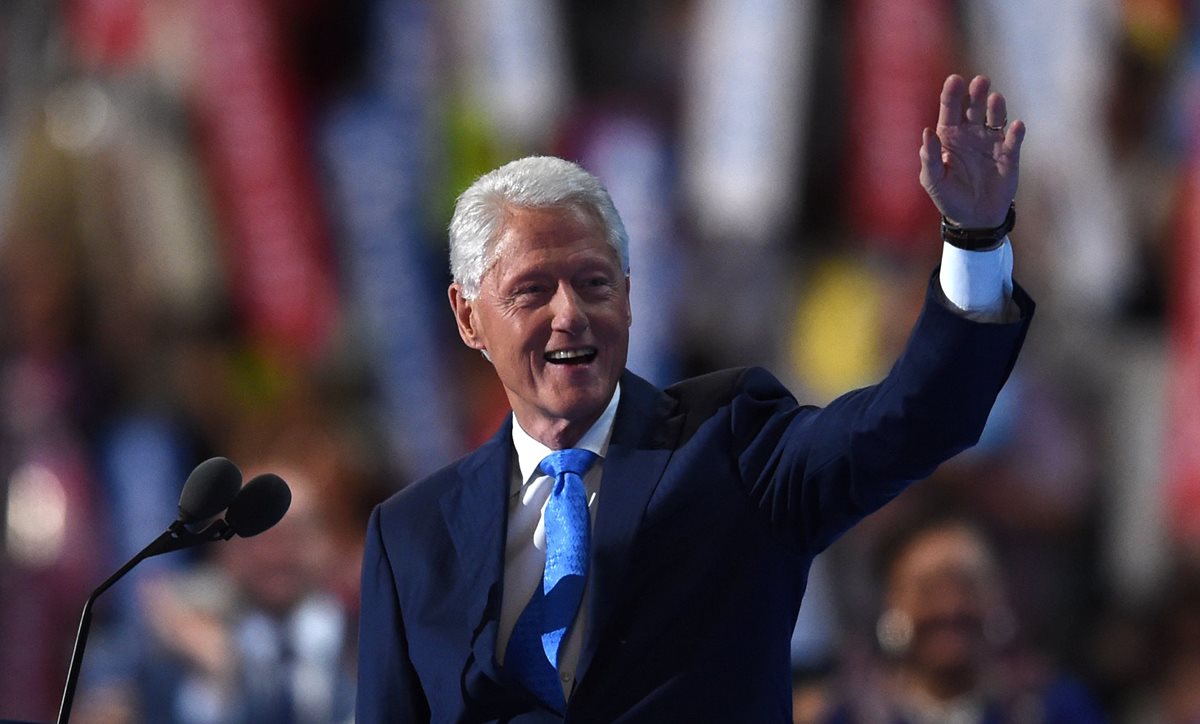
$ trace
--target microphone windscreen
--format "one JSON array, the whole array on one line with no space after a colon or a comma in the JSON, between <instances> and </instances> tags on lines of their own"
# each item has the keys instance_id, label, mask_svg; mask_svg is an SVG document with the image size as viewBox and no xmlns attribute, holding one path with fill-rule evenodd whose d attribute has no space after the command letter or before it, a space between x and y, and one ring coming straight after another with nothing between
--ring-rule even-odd
<instances>
[{"instance_id":1,"label":"microphone windscreen","mask_svg":"<svg viewBox=\"0 0 1200 724\"><path fill-rule=\"evenodd\" d=\"M230 505L224 520L239 537L252 537L270 528L280 521L288 510L291 500L291 491L285 482L278 475L267 473L256 476L244 486Z\"/></svg>"},{"instance_id":2,"label":"microphone windscreen","mask_svg":"<svg viewBox=\"0 0 1200 724\"><path fill-rule=\"evenodd\" d=\"M242 474L235 464L223 457L214 457L203 462L192 471L185 482L178 505L180 521L187 523L209 519L219 514L227 508L237 496L242 484Z\"/></svg>"}]
</instances>

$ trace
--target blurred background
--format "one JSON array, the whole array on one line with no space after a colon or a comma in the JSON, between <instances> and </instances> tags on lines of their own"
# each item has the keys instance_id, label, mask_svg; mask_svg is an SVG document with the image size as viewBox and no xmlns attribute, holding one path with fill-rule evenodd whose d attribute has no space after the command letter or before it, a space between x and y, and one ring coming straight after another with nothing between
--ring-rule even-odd
<instances>
[{"instance_id":1,"label":"blurred background","mask_svg":"<svg viewBox=\"0 0 1200 724\"><path fill-rule=\"evenodd\" d=\"M812 403L881 378L905 339L940 251L936 213L917 182L920 129L935 124L940 83L949 72L988 74L1027 127L1014 242L1017 278L1040 304L1028 344L979 444L840 540L816 565L793 643L797 721L887 721L917 680L940 671L1014 713L1006 721L1200 721L1200 16L1185 0L614 0L0 0L0 717L54 719L81 605L90 590L173 521L182 480L201 459L224 454L250 475L272 469L292 483L296 501L284 523L260 537L149 561L101 599L73 720L99 722L326 722L351 720L359 554L366 517L374 503L488 438L508 408L487 363L459 343L447 304L446 226L454 197L477 175L516 156L549 152L579 161L606 182L632 236L633 335L629 368L659 384L728 365L765 364ZM943 555L908 556L899 534L955 515L980 539L944 538ZM948 590L942 624L928 626L901 593L924 559L950 572L915 585L930 601ZM952 635L941 670L928 657L929 631ZM1050 716L1062 690L1074 692L1075 714Z\"/></svg>"}]
</instances>

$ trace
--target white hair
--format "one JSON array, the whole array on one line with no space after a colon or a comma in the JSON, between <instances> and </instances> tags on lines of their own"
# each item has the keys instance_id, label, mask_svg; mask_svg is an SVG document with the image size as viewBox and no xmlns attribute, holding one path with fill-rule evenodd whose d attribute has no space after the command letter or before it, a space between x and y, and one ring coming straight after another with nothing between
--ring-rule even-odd
<instances>
[{"instance_id":1,"label":"white hair","mask_svg":"<svg viewBox=\"0 0 1200 724\"><path fill-rule=\"evenodd\" d=\"M576 208L597 216L605 228L606 239L618 254L624 273L629 271L629 244L626 230L607 191L597 178L575 163L551 156L533 156L512 161L478 178L458 197L449 227L450 267L454 281L460 285L466 299L477 299L483 277L496 260L496 242L502 232L507 215L516 208Z\"/></svg>"}]
</instances>

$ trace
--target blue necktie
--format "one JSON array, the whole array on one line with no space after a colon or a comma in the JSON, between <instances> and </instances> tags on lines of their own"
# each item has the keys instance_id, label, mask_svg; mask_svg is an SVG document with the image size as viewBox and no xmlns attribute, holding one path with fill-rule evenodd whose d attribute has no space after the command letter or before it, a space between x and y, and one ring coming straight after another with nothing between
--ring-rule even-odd
<instances>
[{"instance_id":1,"label":"blue necktie","mask_svg":"<svg viewBox=\"0 0 1200 724\"><path fill-rule=\"evenodd\" d=\"M565 710L565 701L558 673L558 655L561 642L575 617L582 599L588 565L590 520L582 477L599 456L583 448L554 451L540 462L539 470L554 478L554 484L544 509L543 518L546 543L546 557L542 586L538 587L514 626L505 657L506 665L527 688L546 704L559 711Z\"/></svg>"}]
</instances>

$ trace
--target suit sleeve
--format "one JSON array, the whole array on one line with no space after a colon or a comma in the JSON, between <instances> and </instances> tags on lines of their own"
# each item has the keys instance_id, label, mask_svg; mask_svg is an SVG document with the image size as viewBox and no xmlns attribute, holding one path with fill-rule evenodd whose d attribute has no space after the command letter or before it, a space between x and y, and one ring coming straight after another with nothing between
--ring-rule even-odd
<instances>
[{"instance_id":1,"label":"suit sleeve","mask_svg":"<svg viewBox=\"0 0 1200 724\"><path fill-rule=\"evenodd\" d=\"M376 508L371 516L366 537L362 573L358 665L357 724L402 724L430 721L430 713L426 698L409 656L408 645L393 572L383 541L380 509Z\"/></svg>"},{"instance_id":2,"label":"suit sleeve","mask_svg":"<svg viewBox=\"0 0 1200 724\"><path fill-rule=\"evenodd\" d=\"M994 401L1012 369L1033 312L1033 301L1017 286L1013 298L1021 312L1020 319L1004 324L974 322L955 313L938 300L936 283L932 281L923 310L898 361L881 383L845 394L823 408L800 406L781 384L762 369L744 371L731 403L730 420L738 472L755 505L768 515L773 526L812 553L821 551L853 524L894 497L912 481L929 476L940 463L978 442Z\"/></svg>"}]
</instances>

